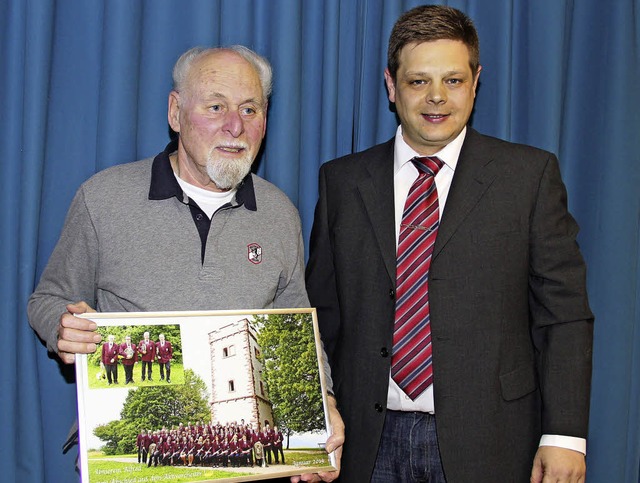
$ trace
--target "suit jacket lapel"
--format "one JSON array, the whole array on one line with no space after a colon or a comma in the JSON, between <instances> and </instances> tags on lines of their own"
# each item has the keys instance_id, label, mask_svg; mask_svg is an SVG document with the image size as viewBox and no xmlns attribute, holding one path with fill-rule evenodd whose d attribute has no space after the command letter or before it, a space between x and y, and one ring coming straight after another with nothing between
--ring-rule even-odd
<instances>
[{"instance_id":1,"label":"suit jacket lapel","mask_svg":"<svg viewBox=\"0 0 640 483\"><path fill-rule=\"evenodd\" d=\"M468 127L466 138L461 151L436 240L433 257L437 257L440 252L472 209L477 204L498 174L491 151L487 150L480 134ZM395 284L396 268L395 220L393 174L394 138L381 146L374 156L365 158L367 176L357 184L374 231L385 267L392 282Z\"/></svg>"},{"instance_id":2,"label":"suit jacket lapel","mask_svg":"<svg viewBox=\"0 0 640 483\"><path fill-rule=\"evenodd\" d=\"M469 127L462 148L439 227L434 249L433 258L435 259L470 212L479 201L498 175L497 169L490 151L486 149L481 135Z\"/></svg>"},{"instance_id":3,"label":"suit jacket lapel","mask_svg":"<svg viewBox=\"0 0 640 483\"><path fill-rule=\"evenodd\" d=\"M372 156L365 158L366 165L365 170L369 176L362 179L358 184L358 188L365 206L378 243L384 264L391 280L395 284L396 266L395 226L393 171L393 156L394 138L386 143Z\"/></svg>"}]
</instances>

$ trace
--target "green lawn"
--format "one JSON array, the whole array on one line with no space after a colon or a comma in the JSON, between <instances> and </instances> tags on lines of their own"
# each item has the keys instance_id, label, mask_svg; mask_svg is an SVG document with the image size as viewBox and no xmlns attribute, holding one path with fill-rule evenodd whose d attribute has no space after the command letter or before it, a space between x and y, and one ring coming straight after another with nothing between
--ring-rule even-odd
<instances>
[{"instance_id":1,"label":"green lawn","mask_svg":"<svg viewBox=\"0 0 640 483\"><path fill-rule=\"evenodd\" d=\"M302 466L311 466L312 460L316 466L327 465L329 464L328 456L326 452L317 448L315 449L306 449L284 450L285 462L288 465L294 465L298 464Z\"/></svg>"},{"instance_id":2,"label":"green lawn","mask_svg":"<svg viewBox=\"0 0 640 483\"><path fill-rule=\"evenodd\" d=\"M90 389L98 389L116 387L131 387L131 385L125 386L125 377L123 365L118 364L118 385L109 386L106 377L106 372L102 379L97 379L97 375L100 369L98 366L88 365L88 383ZM142 367L141 361L134 365L133 374L134 386L139 387L162 385L167 385L166 380L161 382L159 368L158 363L154 363L152 375L153 381L146 380L142 381L141 375ZM171 384L184 384L184 371L182 363L171 363Z\"/></svg>"},{"instance_id":3,"label":"green lawn","mask_svg":"<svg viewBox=\"0 0 640 483\"><path fill-rule=\"evenodd\" d=\"M126 462L112 461L112 459L137 458L136 454L109 456L100 451L90 451L88 455L89 461L89 478L92 483L110 483L116 481L155 482L155 483L170 482L182 483L192 481L202 481L252 475L256 472L231 472L219 469L196 467L171 467L167 466L151 467L135 462ZM327 454L319 449L306 449L284 450L286 465L294 465L302 467L321 466L329 464Z\"/></svg>"},{"instance_id":4,"label":"green lawn","mask_svg":"<svg viewBox=\"0 0 640 483\"><path fill-rule=\"evenodd\" d=\"M161 467L148 467L144 465L136 463L123 463L114 461L90 459L89 470L89 478L92 483L106 483L116 481L138 481L182 483L194 481L201 481L246 475L251 473L240 473L223 471L209 468L191 467L190 468L165 466Z\"/></svg>"}]
</instances>

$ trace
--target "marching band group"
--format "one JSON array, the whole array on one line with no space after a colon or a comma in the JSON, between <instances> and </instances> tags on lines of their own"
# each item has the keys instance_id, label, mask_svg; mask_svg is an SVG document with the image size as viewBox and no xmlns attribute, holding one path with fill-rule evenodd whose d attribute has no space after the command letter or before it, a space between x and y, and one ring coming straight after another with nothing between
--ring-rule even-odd
<instances>
[{"instance_id":1,"label":"marching band group","mask_svg":"<svg viewBox=\"0 0 640 483\"><path fill-rule=\"evenodd\" d=\"M240 424L235 423L221 424L189 424L185 426L181 423L177 428L152 431L142 430L137 437L138 462L150 466L166 465L173 466L207 466L216 467L267 466L271 464L285 464L283 449L283 434L275 425L272 429L266 419L263 428L252 428L242 420Z\"/></svg>"},{"instance_id":2,"label":"marching band group","mask_svg":"<svg viewBox=\"0 0 640 483\"><path fill-rule=\"evenodd\" d=\"M165 339L164 334L159 334L157 342L150 339L150 332L145 332L143 338L138 344L132 343L130 335L125 336L125 341L121 344L115 343L115 335L108 335L108 341L102 345L101 362L105 369L108 384L118 384L118 362L122 364L125 374L125 384L134 383L133 374L133 367L139 360L142 364L141 379L152 381L153 362L157 360L160 373L160 380L166 379L167 383L171 383L171 361L173 354L173 349L171 343Z\"/></svg>"}]
</instances>

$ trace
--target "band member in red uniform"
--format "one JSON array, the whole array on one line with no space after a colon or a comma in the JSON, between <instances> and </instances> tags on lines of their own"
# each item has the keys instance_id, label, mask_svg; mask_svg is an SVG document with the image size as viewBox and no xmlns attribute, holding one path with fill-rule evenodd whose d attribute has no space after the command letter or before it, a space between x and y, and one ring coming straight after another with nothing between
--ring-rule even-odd
<instances>
[{"instance_id":1,"label":"band member in red uniform","mask_svg":"<svg viewBox=\"0 0 640 483\"><path fill-rule=\"evenodd\" d=\"M219 452L219 458L220 466L224 467L228 467L229 446L229 442L226 436L220 439Z\"/></svg>"},{"instance_id":2,"label":"band member in red uniform","mask_svg":"<svg viewBox=\"0 0 640 483\"><path fill-rule=\"evenodd\" d=\"M212 443L211 444L211 462L213 467L219 467L221 464L221 444L219 436L216 434Z\"/></svg>"},{"instance_id":3,"label":"band member in red uniform","mask_svg":"<svg viewBox=\"0 0 640 483\"><path fill-rule=\"evenodd\" d=\"M183 436L181 441L179 445L180 449L180 462L181 460L183 466L187 466L187 455L189 448L189 444L186 436Z\"/></svg>"},{"instance_id":4,"label":"band member in red uniform","mask_svg":"<svg viewBox=\"0 0 640 483\"><path fill-rule=\"evenodd\" d=\"M164 447L165 446L162 437L159 437L157 443L153 442L150 446L149 451L149 457L147 466L151 468L151 465L158 466L159 461L163 455Z\"/></svg>"},{"instance_id":5,"label":"band member in red uniform","mask_svg":"<svg viewBox=\"0 0 640 483\"><path fill-rule=\"evenodd\" d=\"M105 368L109 386L113 383L118 385L118 365L119 345L115 343L115 335L109 335L108 340L102 347L101 360Z\"/></svg>"},{"instance_id":6,"label":"band member in red uniform","mask_svg":"<svg viewBox=\"0 0 640 483\"><path fill-rule=\"evenodd\" d=\"M228 445L229 451L229 459L231 467L239 467L239 458L241 451L239 447L238 442L237 435L233 434L232 438Z\"/></svg>"},{"instance_id":7,"label":"band member in red uniform","mask_svg":"<svg viewBox=\"0 0 640 483\"><path fill-rule=\"evenodd\" d=\"M268 420L265 420L265 425L259 436L261 442L263 446L265 459L267 465L272 465L272 460L273 438L271 427L270 429Z\"/></svg>"},{"instance_id":8,"label":"band member in red uniform","mask_svg":"<svg viewBox=\"0 0 640 483\"><path fill-rule=\"evenodd\" d=\"M133 376L133 369L134 365L137 361L137 349L136 345L131 342L131 338L128 334L125 338L125 342L121 344L119 353L121 358L125 373L125 384L134 383Z\"/></svg>"},{"instance_id":9,"label":"band member in red uniform","mask_svg":"<svg viewBox=\"0 0 640 483\"><path fill-rule=\"evenodd\" d=\"M172 346L170 342L166 340L164 334L159 334L159 340L156 344L155 348L156 352L156 356L159 364L160 375L160 379L164 381L165 375L165 369L166 371L166 377L167 383L171 383L170 376L170 364L172 357Z\"/></svg>"},{"instance_id":10,"label":"band member in red uniform","mask_svg":"<svg viewBox=\"0 0 640 483\"><path fill-rule=\"evenodd\" d=\"M176 448L176 444L171 436L167 436L167 438L162 449L161 464L164 465L172 465L172 455Z\"/></svg>"},{"instance_id":11,"label":"band member in red uniform","mask_svg":"<svg viewBox=\"0 0 640 483\"><path fill-rule=\"evenodd\" d=\"M152 382L152 370L153 362L155 358L155 343L152 339L151 341L149 332L145 332L143 338L138 345L138 353L140 354L142 363L141 380L145 382L145 376L149 378L147 379Z\"/></svg>"},{"instance_id":12,"label":"band member in red uniform","mask_svg":"<svg viewBox=\"0 0 640 483\"><path fill-rule=\"evenodd\" d=\"M146 430L142 429L140 433L137 435L136 442L137 451L138 463L146 463L147 458L146 447L146 443L147 437Z\"/></svg>"},{"instance_id":13,"label":"band member in red uniform","mask_svg":"<svg viewBox=\"0 0 640 483\"><path fill-rule=\"evenodd\" d=\"M283 450L283 440L284 440L282 432L278 430L277 426L273 426L273 451L276 464L285 464L285 460Z\"/></svg>"},{"instance_id":14,"label":"band member in red uniform","mask_svg":"<svg viewBox=\"0 0 640 483\"><path fill-rule=\"evenodd\" d=\"M188 438L187 455L188 466L193 466L194 460L195 460L196 448L196 441L193 436L189 436Z\"/></svg>"},{"instance_id":15,"label":"band member in red uniform","mask_svg":"<svg viewBox=\"0 0 640 483\"><path fill-rule=\"evenodd\" d=\"M259 428L259 424L254 424L253 428L249 429L247 435L247 439L253 444L254 444L259 441L259 437L260 433Z\"/></svg>"},{"instance_id":16,"label":"band member in red uniform","mask_svg":"<svg viewBox=\"0 0 640 483\"><path fill-rule=\"evenodd\" d=\"M203 436L204 442L203 442L200 450L199 463L202 466L208 466L211 464L212 456L211 457L212 449L212 445L211 441L208 436ZM198 454L196 454L196 459L198 459Z\"/></svg>"},{"instance_id":17,"label":"band member in red uniform","mask_svg":"<svg viewBox=\"0 0 640 483\"><path fill-rule=\"evenodd\" d=\"M182 450L180 441L177 435L173 440L171 446L171 455L169 459L169 465L173 466L178 464L180 461L180 457Z\"/></svg>"},{"instance_id":18,"label":"band member in red uniform","mask_svg":"<svg viewBox=\"0 0 640 483\"><path fill-rule=\"evenodd\" d=\"M153 433L152 430L148 430L145 437L143 441L143 463L147 463L147 460L151 457L150 454L150 446L154 441Z\"/></svg>"},{"instance_id":19,"label":"band member in red uniform","mask_svg":"<svg viewBox=\"0 0 640 483\"><path fill-rule=\"evenodd\" d=\"M199 436L196 442L195 443L194 460L194 464L197 465L202 464L205 451L205 444L203 436Z\"/></svg>"},{"instance_id":20,"label":"band member in red uniform","mask_svg":"<svg viewBox=\"0 0 640 483\"><path fill-rule=\"evenodd\" d=\"M253 447L252 443L248 440L246 435L243 435L240 441L238 442L238 446L240 450L240 464L253 467Z\"/></svg>"}]
</instances>

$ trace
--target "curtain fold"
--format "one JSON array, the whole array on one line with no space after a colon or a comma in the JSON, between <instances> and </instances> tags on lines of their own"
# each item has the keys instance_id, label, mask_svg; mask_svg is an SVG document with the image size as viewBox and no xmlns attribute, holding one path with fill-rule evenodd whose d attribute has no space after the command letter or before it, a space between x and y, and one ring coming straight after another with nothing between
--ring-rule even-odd
<instances>
[{"instance_id":1,"label":"curtain fold","mask_svg":"<svg viewBox=\"0 0 640 483\"><path fill-rule=\"evenodd\" d=\"M0 215L0 316L3 321L0 410L0 451L6 463L2 481L65 482L75 481L75 449L63 456L60 448L76 415L73 367L59 366L33 334L26 319L26 303L57 240L70 202L80 183L107 166L156 155L168 141L167 96L171 87L171 68L180 54L193 45L244 44L270 59L274 68L274 88L268 115L267 135L256 171L283 189L300 210L305 243L309 236L317 194L317 174L320 163L391 138L397 123L388 101L383 78L388 37L394 21L404 11L423 2L412 0L119 0L87 2L80 0L0 0L0 53L4 66L0 75L2 177L0 187L4 209ZM596 315L592 407L588 448L588 480L636 483L640 475L640 188L640 0L452 0L445 3L466 11L474 20L480 33L482 74L472 124L481 132L547 149L558 153L572 211L582 228L579 238L587 263L591 304Z\"/></svg>"},{"instance_id":2,"label":"curtain fold","mask_svg":"<svg viewBox=\"0 0 640 483\"><path fill-rule=\"evenodd\" d=\"M33 16L28 5L8 5L4 10L0 48L5 67L0 75L3 112L12 122L5 127L1 146L4 159L2 169L2 201L5 209L1 218L1 277L3 300L0 306L0 316L4 322L6 340L3 344L4 363L0 365L0 379L4 388L0 393L0 423L5 430L0 449L13 462L17 462L22 468L12 465L4 473L12 479L28 465L34 465L36 474L42 471L43 432L39 424L41 411L38 398L30 391L38 385L38 370L35 360L37 350L32 333L16 321L25 319L25 307L21 302L32 288L34 267L33 258L38 230L38 212L41 170L40 161L44 140L42 135L46 112L46 73L51 62L44 48L50 40L51 28L45 11ZM33 432L35 457L33 462L20 461L19 443L25 444L26 437L19 431L20 425L29 425L31 419L37 422ZM23 221L15 206L24 206L34 215ZM22 173L33 173L32 182L27 183ZM12 45L9 39L19 39L19 44ZM11 342L10 350L4 351L4 345ZM37 34L27 35L33 29L37 29ZM30 67L30 63L36 63L34 72Z\"/></svg>"},{"instance_id":3,"label":"curtain fold","mask_svg":"<svg viewBox=\"0 0 640 483\"><path fill-rule=\"evenodd\" d=\"M637 35L640 17L639 3L628 0L614 3L603 10L598 3L575 2L574 25L572 31L568 86L575 86L567 94L561 153L567 159L565 175L570 193L575 193L573 208L582 226L580 239L588 265L589 285L592 307L599 319L595 325L594 366L588 461L594 473L613 481L640 481L640 313L638 277L640 270L639 256L640 184L640 112L640 53ZM621 454L626 456L624 463L607 468L607 459L619 459Z\"/></svg>"}]
</instances>

